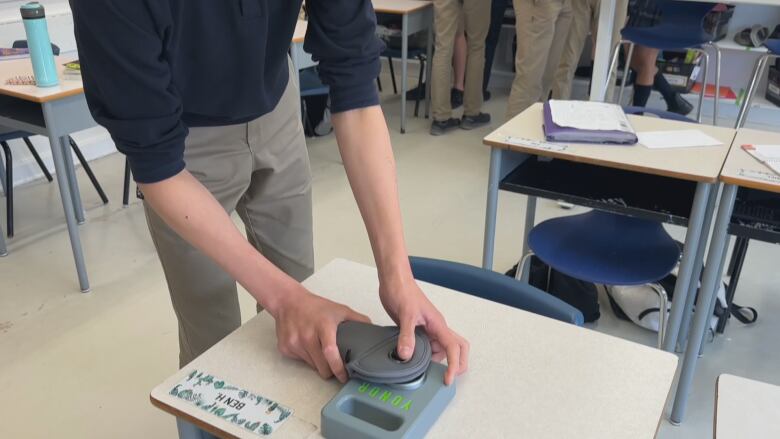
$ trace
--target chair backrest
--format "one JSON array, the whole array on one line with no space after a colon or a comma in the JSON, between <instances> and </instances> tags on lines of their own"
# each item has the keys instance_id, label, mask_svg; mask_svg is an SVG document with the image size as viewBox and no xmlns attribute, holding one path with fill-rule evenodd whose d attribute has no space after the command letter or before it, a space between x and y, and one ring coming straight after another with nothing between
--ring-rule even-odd
<instances>
[{"instance_id":1,"label":"chair backrest","mask_svg":"<svg viewBox=\"0 0 780 439\"><path fill-rule=\"evenodd\" d=\"M780 39L769 39L765 41L764 45L774 54L780 55Z\"/></svg>"},{"instance_id":2,"label":"chair backrest","mask_svg":"<svg viewBox=\"0 0 780 439\"><path fill-rule=\"evenodd\" d=\"M694 123L699 123L695 120L679 114L663 110L656 109L644 107L628 106L624 106L623 109L626 114L651 114L663 119Z\"/></svg>"},{"instance_id":3,"label":"chair backrest","mask_svg":"<svg viewBox=\"0 0 780 439\"><path fill-rule=\"evenodd\" d=\"M559 299L531 286L499 273L468 265L454 262L418 257L410 257L411 266L415 279L427 282L506 305L579 326L583 326L584 320L583 314L577 309Z\"/></svg>"},{"instance_id":4,"label":"chair backrest","mask_svg":"<svg viewBox=\"0 0 780 439\"><path fill-rule=\"evenodd\" d=\"M28 44L27 40L17 40L12 43L12 48L28 48ZM52 48L53 55L57 56L59 55L61 51L59 47L55 44L53 43L51 44Z\"/></svg>"}]
</instances>

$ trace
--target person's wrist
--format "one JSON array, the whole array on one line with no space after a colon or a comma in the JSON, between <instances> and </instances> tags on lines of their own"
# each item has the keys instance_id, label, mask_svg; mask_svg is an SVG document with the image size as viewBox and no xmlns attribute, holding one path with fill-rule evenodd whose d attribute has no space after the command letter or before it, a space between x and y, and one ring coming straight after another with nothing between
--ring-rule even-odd
<instances>
[{"instance_id":1,"label":"person's wrist","mask_svg":"<svg viewBox=\"0 0 780 439\"><path fill-rule=\"evenodd\" d=\"M299 303L304 296L309 293L302 285L295 283L295 284L276 289L273 295L263 300L260 304L264 309L268 311L274 319L278 319L279 315L291 304L295 303Z\"/></svg>"}]
</instances>

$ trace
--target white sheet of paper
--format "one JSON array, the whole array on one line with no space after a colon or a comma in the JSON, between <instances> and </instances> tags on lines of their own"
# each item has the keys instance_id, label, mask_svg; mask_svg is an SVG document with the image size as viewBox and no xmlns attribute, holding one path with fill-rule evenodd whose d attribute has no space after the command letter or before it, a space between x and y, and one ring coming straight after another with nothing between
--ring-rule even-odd
<instances>
[{"instance_id":1,"label":"white sheet of paper","mask_svg":"<svg viewBox=\"0 0 780 439\"><path fill-rule=\"evenodd\" d=\"M601 102L555 100L549 100L552 118L554 123L562 127L567 127L585 130L620 131L627 132L634 132L625 114L620 106Z\"/></svg>"},{"instance_id":2,"label":"white sheet of paper","mask_svg":"<svg viewBox=\"0 0 780 439\"><path fill-rule=\"evenodd\" d=\"M775 172L780 174L780 145L749 145L753 148L747 151Z\"/></svg>"},{"instance_id":3,"label":"white sheet of paper","mask_svg":"<svg viewBox=\"0 0 780 439\"><path fill-rule=\"evenodd\" d=\"M656 131L641 132L636 133L640 144L652 149L694 147L723 145L722 142L706 134L700 130L694 129L686 130Z\"/></svg>"}]
</instances>

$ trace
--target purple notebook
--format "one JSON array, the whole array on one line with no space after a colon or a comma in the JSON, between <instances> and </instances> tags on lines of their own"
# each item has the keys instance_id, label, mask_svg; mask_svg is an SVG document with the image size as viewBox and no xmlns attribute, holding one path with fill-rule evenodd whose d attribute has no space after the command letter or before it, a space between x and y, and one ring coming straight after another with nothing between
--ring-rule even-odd
<instances>
[{"instance_id":1,"label":"purple notebook","mask_svg":"<svg viewBox=\"0 0 780 439\"><path fill-rule=\"evenodd\" d=\"M554 142L577 143L590 143L611 144L632 145L637 143L638 139L635 133L622 131L588 130L566 127L561 127L553 122L552 114L549 102L545 102L543 108L544 117L543 128L546 140Z\"/></svg>"}]
</instances>

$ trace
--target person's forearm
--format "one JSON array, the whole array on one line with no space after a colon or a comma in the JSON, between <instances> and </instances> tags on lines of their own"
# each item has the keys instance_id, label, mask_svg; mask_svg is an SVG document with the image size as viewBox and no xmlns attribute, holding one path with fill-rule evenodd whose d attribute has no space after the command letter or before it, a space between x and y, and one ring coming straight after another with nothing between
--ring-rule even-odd
<instances>
[{"instance_id":1,"label":"person's forearm","mask_svg":"<svg viewBox=\"0 0 780 439\"><path fill-rule=\"evenodd\" d=\"M186 170L161 182L150 184L139 184L146 201L165 222L184 239L210 257L250 292L260 304L275 316L281 300L287 298L300 288L299 284L276 267L254 249L236 227L228 215L209 191Z\"/></svg>"},{"instance_id":2,"label":"person's forearm","mask_svg":"<svg viewBox=\"0 0 780 439\"><path fill-rule=\"evenodd\" d=\"M381 108L376 106L334 114L332 119L341 154L350 183L368 232L381 280L385 281L404 280L411 277L406 246L404 240L396 177L396 169L387 126Z\"/></svg>"}]
</instances>

